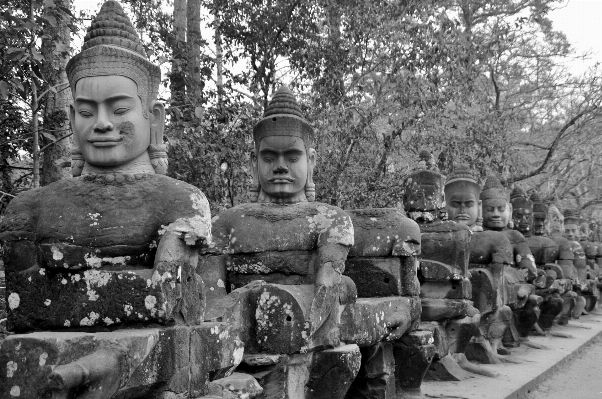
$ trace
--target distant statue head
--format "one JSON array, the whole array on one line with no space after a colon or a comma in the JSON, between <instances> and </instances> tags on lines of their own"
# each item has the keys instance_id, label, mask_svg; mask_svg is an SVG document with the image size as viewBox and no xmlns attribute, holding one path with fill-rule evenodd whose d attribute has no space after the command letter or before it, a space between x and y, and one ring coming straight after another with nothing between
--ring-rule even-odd
<instances>
[{"instance_id":1,"label":"distant statue head","mask_svg":"<svg viewBox=\"0 0 602 399\"><path fill-rule=\"evenodd\" d=\"M546 223L548 215L548 208L542 201L537 193L533 193L530 198L530 199L533 204L533 234L536 236L541 236L545 235L546 231Z\"/></svg>"},{"instance_id":2,"label":"distant statue head","mask_svg":"<svg viewBox=\"0 0 602 399\"><path fill-rule=\"evenodd\" d=\"M416 169L405 177L402 183L403 187L403 206L409 217L419 223L432 222L444 218L444 206L445 208L443 189L445 178L438 170L434 164L432 155L426 151L422 151L419 157L419 161Z\"/></svg>"},{"instance_id":3,"label":"distant statue head","mask_svg":"<svg viewBox=\"0 0 602 399\"><path fill-rule=\"evenodd\" d=\"M549 236L554 237L561 237L564 233L564 217L556 205L551 204L548 209L547 225L546 229Z\"/></svg>"},{"instance_id":4,"label":"distant statue head","mask_svg":"<svg viewBox=\"0 0 602 399\"><path fill-rule=\"evenodd\" d=\"M572 241L579 241L580 235L579 217L577 212L571 209L565 209L563 213L564 219L564 231L563 236L568 239Z\"/></svg>"},{"instance_id":5,"label":"distant statue head","mask_svg":"<svg viewBox=\"0 0 602 399\"><path fill-rule=\"evenodd\" d=\"M494 230L501 230L507 227L509 222L512 211L512 206L509 201L509 197L507 192L497 176L489 175L480 194L480 198L482 202L483 227Z\"/></svg>"},{"instance_id":6,"label":"distant statue head","mask_svg":"<svg viewBox=\"0 0 602 399\"><path fill-rule=\"evenodd\" d=\"M514 229L517 230L527 237L531 235L533 220L533 205L524 190L519 187L515 187L510 196L510 201L512 205L512 220L514 225Z\"/></svg>"},{"instance_id":7,"label":"distant statue head","mask_svg":"<svg viewBox=\"0 0 602 399\"><path fill-rule=\"evenodd\" d=\"M446 210L450 220L472 227L475 226L480 215L480 209L481 205L480 194L481 189L478 183L476 171L472 169L466 164L457 164L449 176L445 185L445 192Z\"/></svg>"},{"instance_id":8,"label":"distant statue head","mask_svg":"<svg viewBox=\"0 0 602 399\"><path fill-rule=\"evenodd\" d=\"M294 203L315 200L315 185L313 181L313 173L316 163L316 152L314 148L314 131L308 122L304 119L299 106L294 96L286 86L281 86L274 95L265 111L261 120L254 126L253 133L255 148L251 156L254 185L251 189L252 202Z\"/></svg>"},{"instance_id":9,"label":"distant statue head","mask_svg":"<svg viewBox=\"0 0 602 399\"><path fill-rule=\"evenodd\" d=\"M167 159L163 138L165 115L164 105L156 101L161 76L159 67L150 63L134 28L118 2L110 0L104 3L85 36L82 51L71 59L67 66L67 73L74 100L70 113L72 129L74 133L73 170L74 177L82 173L135 172L166 173Z\"/></svg>"}]
</instances>

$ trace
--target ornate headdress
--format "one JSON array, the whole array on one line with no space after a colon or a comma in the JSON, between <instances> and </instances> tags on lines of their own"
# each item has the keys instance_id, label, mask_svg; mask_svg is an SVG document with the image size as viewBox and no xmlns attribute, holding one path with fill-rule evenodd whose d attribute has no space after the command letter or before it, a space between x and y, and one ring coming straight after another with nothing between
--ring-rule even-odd
<instances>
[{"instance_id":1,"label":"ornate headdress","mask_svg":"<svg viewBox=\"0 0 602 399\"><path fill-rule=\"evenodd\" d=\"M287 86L283 85L278 89L269 103L263 115L263 117L255 126L253 130L253 137L257 148L261 139L270 136L293 136L302 138L306 147L313 147L315 138L313 129L303 116L299 105L296 99Z\"/></svg>"},{"instance_id":2,"label":"ornate headdress","mask_svg":"<svg viewBox=\"0 0 602 399\"><path fill-rule=\"evenodd\" d=\"M579 216L577 211L570 209L565 209L563 212L565 226L567 224L579 224Z\"/></svg>"},{"instance_id":3,"label":"ornate headdress","mask_svg":"<svg viewBox=\"0 0 602 399\"><path fill-rule=\"evenodd\" d=\"M545 213L547 218L548 208L542 201L537 193L532 193L530 199L533 204L533 212L536 213Z\"/></svg>"},{"instance_id":4,"label":"ornate headdress","mask_svg":"<svg viewBox=\"0 0 602 399\"><path fill-rule=\"evenodd\" d=\"M500 181L495 175L491 175L487 177L487 178L480 194L480 199L484 201L488 199L504 199L509 202L509 195Z\"/></svg>"},{"instance_id":5,"label":"ornate headdress","mask_svg":"<svg viewBox=\"0 0 602 399\"><path fill-rule=\"evenodd\" d=\"M476 198L480 198L480 193L481 189L478 183L478 176L476 171L470 168L469 164L457 164L452 172L448 177L445 187L446 197L452 188L458 188L464 191L469 191L475 194Z\"/></svg>"},{"instance_id":6,"label":"ornate headdress","mask_svg":"<svg viewBox=\"0 0 602 399\"><path fill-rule=\"evenodd\" d=\"M306 148L310 148L314 146L315 138L313 129L309 123L303 116L301 109L296 99L287 86L283 85L275 93L264 112L263 117L254 127L253 132L253 137L255 144L255 148L258 149L261 139L265 137L274 136L290 136L302 138ZM308 168L308 174L305 189L306 199L311 202L315 200L315 185L313 182L313 172L312 168ZM259 196L260 188L258 176L254 175L254 181L249 190L251 202L256 202Z\"/></svg>"},{"instance_id":7,"label":"ornate headdress","mask_svg":"<svg viewBox=\"0 0 602 399\"><path fill-rule=\"evenodd\" d=\"M119 3L112 0L108 0L102 6L99 12L88 29L81 52L73 57L67 64L66 69L71 89L74 94L77 81L85 77L106 76L114 75L127 77L136 83L138 94L141 99L143 116L148 119L148 110L149 100L156 99L161 79L161 73L160 68L149 61L135 29ZM160 136L156 141L151 140L149 151L151 162L157 173L165 174L167 169L167 153ZM77 145L72 151L72 172L74 176L78 176L83 166L83 157Z\"/></svg>"}]
</instances>

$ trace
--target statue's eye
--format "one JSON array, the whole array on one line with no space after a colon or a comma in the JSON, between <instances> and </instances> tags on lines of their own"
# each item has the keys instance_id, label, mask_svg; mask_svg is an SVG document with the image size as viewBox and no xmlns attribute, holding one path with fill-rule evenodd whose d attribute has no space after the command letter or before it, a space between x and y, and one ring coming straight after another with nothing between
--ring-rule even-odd
<instances>
[{"instance_id":1,"label":"statue's eye","mask_svg":"<svg viewBox=\"0 0 602 399\"><path fill-rule=\"evenodd\" d=\"M91 112L87 110L81 109L83 110L79 110L78 112L82 117L87 118L93 116L92 112Z\"/></svg>"},{"instance_id":2,"label":"statue's eye","mask_svg":"<svg viewBox=\"0 0 602 399\"><path fill-rule=\"evenodd\" d=\"M293 162L293 163L298 161L298 157L289 157L289 162Z\"/></svg>"},{"instance_id":3,"label":"statue's eye","mask_svg":"<svg viewBox=\"0 0 602 399\"><path fill-rule=\"evenodd\" d=\"M117 115L122 115L128 112L129 110L128 108L124 107L119 107L113 112Z\"/></svg>"}]
</instances>

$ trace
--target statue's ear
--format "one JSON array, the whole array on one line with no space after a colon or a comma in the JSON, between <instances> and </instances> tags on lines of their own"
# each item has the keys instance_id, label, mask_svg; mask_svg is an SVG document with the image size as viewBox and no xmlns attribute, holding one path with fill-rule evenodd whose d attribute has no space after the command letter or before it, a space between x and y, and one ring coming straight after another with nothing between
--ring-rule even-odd
<instances>
[{"instance_id":1,"label":"statue's ear","mask_svg":"<svg viewBox=\"0 0 602 399\"><path fill-rule=\"evenodd\" d=\"M249 189L249 198L250 202L257 202L259 194L260 189L260 185L258 167L258 162L256 150L252 150L250 156L250 167L253 181L251 186Z\"/></svg>"},{"instance_id":2,"label":"statue's ear","mask_svg":"<svg viewBox=\"0 0 602 399\"><path fill-rule=\"evenodd\" d=\"M71 131L74 132L75 132L74 126L75 118L75 110L73 104L71 104L70 107L70 111L69 115ZM75 134L73 134L73 139L75 143L76 136L75 138Z\"/></svg>"},{"instance_id":3,"label":"statue's ear","mask_svg":"<svg viewBox=\"0 0 602 399\"><path fill-rule=\"evenodd\" d=\"M316 156L317 158L316 152L314 148L308 148L307 153L307 160L308 164L307 179L305 187L305 191L306 199L310 202L315 201L316 193L315 188L315 184L313 180L313 172L316 165Z\"/></svg>"},{"instance_id":4,"label":"statue's ear","mask_svg":"<svg viewBox=\"0 0 602 399\"><path fill-rule=\"evenodd\" d=\"M149 110L151 114L150 118L151 136L151 144L155 144L159 145L163 144L163 137L165 121L165 108L162 102L156 101L152 101L149 106Z\"/></svg>"},{"instance_id":5,"label":"statue's ear","mask_svg":"<svg viewBox=\"0 0 602 399\"><path fill-rule=\"evenodd\" d=\"M308 166L313 176L313 171L316 165L316 161L317 155L316 150L313 148L309 148L308 151Z\"/></svg>"}]
</instances>

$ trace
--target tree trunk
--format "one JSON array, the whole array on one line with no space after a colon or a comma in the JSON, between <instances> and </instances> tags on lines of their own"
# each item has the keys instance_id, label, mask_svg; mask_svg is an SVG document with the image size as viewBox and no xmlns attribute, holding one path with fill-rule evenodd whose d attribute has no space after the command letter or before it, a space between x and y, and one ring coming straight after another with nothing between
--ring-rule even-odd
<instances>
[{"instance_id":1,"label":"tree trunk","mask_svg":"<svg viewBox=\"0 0 602 399\"><path fill-rule=\"evenodd\" d=\"M185 72L187 63L186 54L186 41L187 21L186 10L187 12L186 0L174 0L173 23L172 59L172 67L170 77L171 106L180 106L184 104L186 99L185 78Z\"/></svg>"},{"instance_id":2,"label":"tree trunk","mask_svg":"<svg viewBox=\"0 0 602 399\"><path fill-rule=\"evenodd\" d=\"M44 73L49 85L53 90L48 91L46 96L43 120L43 131L52 134L56 140L53 144L48 143L42 154L42 164L41 185L46 185L58 180L71 177L71 173L69 159L71 155L71 149L72 141L71 137L60 139L70 134L69 107L72 99L66 72L67 52L56 48L54 41L64 45L68 48L71 42L70 31L65 18L59 20L56 27L49 27L45 28L52 39L45 39L42 44L42 53L46 60ZM61 5L71 9L71 0L62 0L62 4L59 4L60 0L55 0L54 5Z\"/></svg>"},{"instance_id":3,"label":"tree trunk","mask_svg":"<svg viewBox=\"0 0 602 399\"><path fill-rule=\"evenodd\" d=\"M221 40L221 35L219 27L220 22L217 3L214 8L215 39L216 57L216 75L217 96L218 108L222 112L223 100L223 52Z\"/></svg>"},{"instance_id":4,"label":"tree trunk","mask_svg":"<svg viewBox=\"0 0 602 399\"><path fill-rule=\"evenodd\" d=\"M188 96L192 104L192 112L196 106L200 106L202 88L202 84L200 74L200 47L202 39L200 25L201 0L188 0L187 5L187 54L188 56L186 77Z\"/></svg>"}]
</instances>

